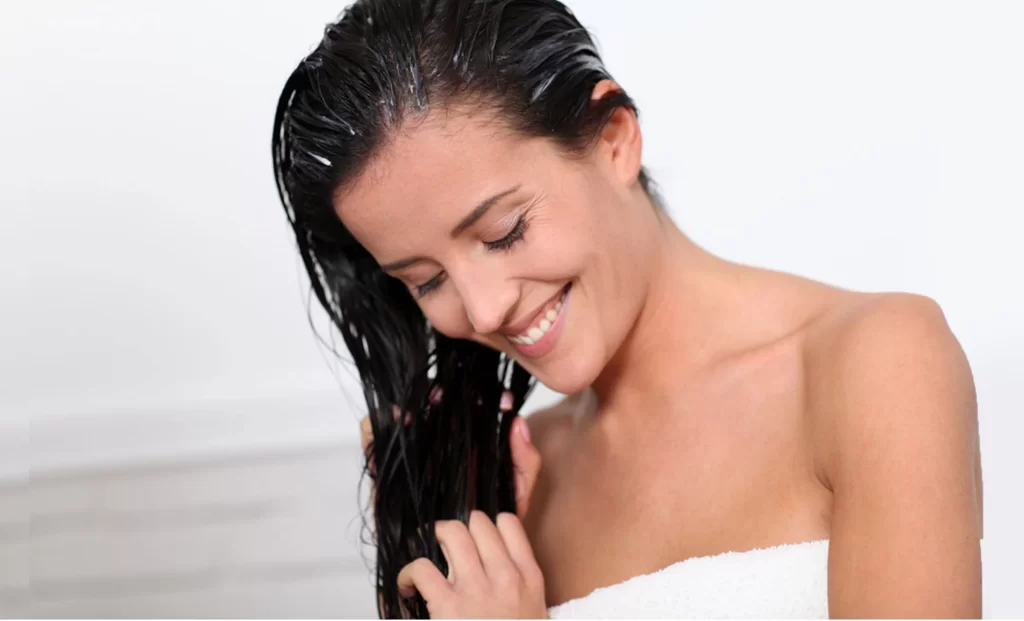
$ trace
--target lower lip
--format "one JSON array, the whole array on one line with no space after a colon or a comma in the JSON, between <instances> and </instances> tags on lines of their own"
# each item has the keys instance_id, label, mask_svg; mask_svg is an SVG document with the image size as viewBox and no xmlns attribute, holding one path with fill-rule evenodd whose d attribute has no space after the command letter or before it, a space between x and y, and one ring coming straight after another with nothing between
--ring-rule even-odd
<instances>
[{"instance_id":1,"label":"lower lip","mask_svg":"<svg viewBox=\"0 0 1024 621\"><path fill-rule=\"evenodd\" d=\"M571 285L565 292L562 301L562 305L552 325L546 333L537 341L529 345L517 343L510 341L517 351L529 358L538 358L543 356L550 352L554 347L564 325L564 318L566 314L571 294Z\"/></svg>"}]
</instances>

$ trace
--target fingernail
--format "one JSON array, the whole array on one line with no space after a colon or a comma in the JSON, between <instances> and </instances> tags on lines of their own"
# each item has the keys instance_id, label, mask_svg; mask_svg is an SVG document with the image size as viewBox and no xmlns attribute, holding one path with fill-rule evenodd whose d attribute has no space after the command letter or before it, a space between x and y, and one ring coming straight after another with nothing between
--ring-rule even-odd
<instances>
[{"instance_id":1,"label":"fingernail","mask_svg":"<svg viewBox=\"0 0 1024 621\"><path fill-rule=\"evenodd\" d=\"M500 403L499 407L501 411L506 412L512 410L513 406L513 395L511 391L504 391L501 396Z\"/></svg>"},{"instance_id":2,"label":"fingernail","mask_svg":"<svg viewBox=\"0 0 1024 621\"><path fill-rule=\"evenodd\" d=\"M521 434L528 444L530 441L530 433L529 426L526 420L522 418L518 418L519 430Z\"/></svg>"}]
</instances>

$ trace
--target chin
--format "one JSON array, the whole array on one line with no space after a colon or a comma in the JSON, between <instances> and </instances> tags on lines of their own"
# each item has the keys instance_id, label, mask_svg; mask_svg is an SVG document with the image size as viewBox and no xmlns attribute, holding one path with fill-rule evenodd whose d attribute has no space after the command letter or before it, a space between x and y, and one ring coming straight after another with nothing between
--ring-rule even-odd
<instances>
[{"instance_id":1,"label":"chin","mask_svg":"<svg viewBox=\"0 0 1024 621\"><path fill-rule=\"evenodd\" d=\"M532 365L526 367L534 376L537 380L553 391L567 395L575 394L587 388L594 383L600 370L600 366L593 363L600 359L596 356L581 356L574 360L567 360L555 361L541 369L532 368Z\"/></svg>"}]
</instances>

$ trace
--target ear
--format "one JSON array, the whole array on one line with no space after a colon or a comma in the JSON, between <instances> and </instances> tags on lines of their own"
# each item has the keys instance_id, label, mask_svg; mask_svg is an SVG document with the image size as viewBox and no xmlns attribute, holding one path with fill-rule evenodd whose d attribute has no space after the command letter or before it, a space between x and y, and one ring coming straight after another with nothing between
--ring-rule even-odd
<instances>
[{"instance_id":1,"label":"ear","mask_svg":"<svg viewBox=\"0 0 1024 621\"><path fill-rule=\"evenodd\" d=\"M635 111L627 107L619 107L613 113L599 136L598 148L607 158L617 178L628 187L637 182L642 160L642 135ZM592 104L624 90L616 83L608 78L595 85L591 97Z\"/></svg>"}]
</instances>

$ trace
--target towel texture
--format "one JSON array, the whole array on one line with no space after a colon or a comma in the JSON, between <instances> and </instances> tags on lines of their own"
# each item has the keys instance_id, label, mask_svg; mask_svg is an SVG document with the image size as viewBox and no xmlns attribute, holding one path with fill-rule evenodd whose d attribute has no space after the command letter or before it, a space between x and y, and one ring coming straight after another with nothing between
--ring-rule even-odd
<instances>
[{"instance_id":1,"label":"towel texture","mask_svg":"<svg viewBox=\"0 0 1024 621\"><path fill-rule=\"evenodd\" d=\"M687 559L650 574L637 576L624 582L597 589L589 594L548 609L552 618L828 618L827 577L828 539L767 548Z\"/></svg>"}]
</instances>

